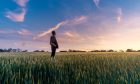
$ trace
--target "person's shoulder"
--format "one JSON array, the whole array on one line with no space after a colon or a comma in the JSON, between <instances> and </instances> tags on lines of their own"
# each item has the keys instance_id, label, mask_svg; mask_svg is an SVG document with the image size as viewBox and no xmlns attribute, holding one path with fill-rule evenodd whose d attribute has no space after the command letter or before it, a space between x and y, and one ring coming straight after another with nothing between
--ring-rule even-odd
<instances>
[{"instance_id":1,"label":"person's shoulder","mask_svg":"<svg viewBox=\"0 0 140 84\"><path fill-rule=\"evenodd\" d=\"M51 38L55 38L55 36L51 36Z\"/></svg>"}]
</instances>

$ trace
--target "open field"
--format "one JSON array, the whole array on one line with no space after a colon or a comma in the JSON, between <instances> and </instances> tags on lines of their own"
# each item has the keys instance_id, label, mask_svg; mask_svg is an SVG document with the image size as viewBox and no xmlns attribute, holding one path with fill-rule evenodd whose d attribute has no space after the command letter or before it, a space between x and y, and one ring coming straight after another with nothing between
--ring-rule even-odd
<instances>
[{"instance_id":1,"label":"open field","mask_svg":"<svg viewBox=\"0 0 140 84\"><path fill-rule=\"evenodd\" d=\"M0 80L1 84L52 84L140 84L140 53L57 53L56 59L52 60L50 57L50 53L0 53Z\"/></svg>"}]
</instances>

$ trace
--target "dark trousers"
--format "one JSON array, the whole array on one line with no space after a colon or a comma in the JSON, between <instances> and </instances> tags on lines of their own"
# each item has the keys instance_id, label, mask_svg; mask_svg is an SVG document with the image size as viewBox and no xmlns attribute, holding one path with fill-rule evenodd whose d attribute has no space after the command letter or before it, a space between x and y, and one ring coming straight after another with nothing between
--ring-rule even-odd
<instances>
[{"instance_id":1,"label":"dark trousers","mask_svg":"<svg viewBox=\"0 0 140 84\"><path fill-rule=\"evenodd\" d=\"M52 53L51 52L51 57L54 57L56 52L56 48L55 47L51 47Z\"/></svg>"}]
</instances>

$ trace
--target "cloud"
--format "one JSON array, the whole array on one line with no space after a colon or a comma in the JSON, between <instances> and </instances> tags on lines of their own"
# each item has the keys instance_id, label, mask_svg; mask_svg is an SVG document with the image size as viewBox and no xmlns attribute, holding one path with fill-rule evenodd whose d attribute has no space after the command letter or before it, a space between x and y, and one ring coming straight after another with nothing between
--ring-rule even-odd
<instances>
[{"instance_id":1,"label":"cloud","mask_svg":"<svg viewBox=\"0 0 140 84\"><path fill-rule=\"evenodd\" d=\"M79 35L80 34L74 31L67 31L65 32L64 33L62 37L62 38L66 39L67 37L69 41L73 41L81 38L81 36Z\"/></svg>"},{"instance_id":2,"label":"cloud","mask_svg":"<svg viewBox=\"0 0 140 84\"><path fill-rule=\"evenodd\" d=\"M24 7L26 7L26 4L30 1L28 0L14 0L14 2L16 2L19 6Z\"/></svg>"},{"instance_id":3,"label":"cloud","mask_svg":"<svg viewBox=\"0 0 140 84\"><path fill-rule=\"evenodd\" d=\"M26 29L22 29L22 30L16 32L20 35L26 36L31 35L31 32Z\"/></svg>"},{"instance_id":4,"label":"cloud","mask_svg":"<svg viewBox=\"0 0 140 84\"><path fill-rule=\"evenodd\" d=\"M118 8L117 11L117 22L120 23L121 22L123 17L123 13L122 8Z\"/></svg>"},{"instance_id":5,"label":"cloud","mask_svg":"<svg viewBox=\"0 0 140 84\"><path fill-rule=\"evenodd\" d=\"M69 32L65 32L65 34L66 36L74 38L75 36L73 33Z\"/></svg>"},{"instance_id":6,"label":"cloud","mask_svg":"<svg viewBox=\"0 0 140 84\"><path fill-rule=\"evenodd\" d=\"M72 20L70 20L69 19L68 24L73 25L81 24L82 23L86 21L87 21L88 17L86 16L79 16L81 17L77 17Z\"/></svg>"},{"instance_id":7,"label":"cloud","mask_svg":"<svg viewBox=\"0 0 140 84\"><path fill-rule=\"evenodd\" d=\"M93 0L93 1L97 8L99 8L99 6L100 0Z\"/></svg>"},{"instance_id":8,"label":"cloud","mask_svg":"<svg viewBox=\"0 0 140 84\"><path fill-rule=\"evenodd\" d=\"M7 11L5 16L11 20L15 22L24 22L26 14L27 14L26 4L30 1L28 0L12 0L15 2L20 6L19 8L13 11Z\"/></svg>"},{"instance_id":9,"label":"cloud","mask_svg":"<svg viewBox=\"0 0 140 84\"><path fill-rule=\"evenodd\" d=\"M72 40L76 39L74 40L81 39L81 41L84 37L80 35L81 34L75 31L67 31L65 32L64 32L63 36L65 36L65 37L70 39Z\"/></svg>"},{"instance_id":10,"label":"cloud","mask_svg":"<svg viewBox=\"0 0 140 84\"><path fill-rule=\"evenodd\" d=\"M33 38L36 39L44 36L50 33L55 30L59 29L59 28L67 23L67 21L63 21L65 22L61 22L59 23L55 26L51 28L47 31L44 32L40 34L36 37Z\"/></svg>"},{"instance_id":11,"label":"cloud","mask_svg":"<svg viewBox=\"0 0 140 84\"><path fill-rule=\"evenodd\" d=\"M64 33L62 37L62 39L65 39L63 40L68 39L69 42L73 42L73 41L77 42L81 42L85 40L85 36L84 36L78 32L74 31L68 31L64 32Z\"/></svg>"},{"instance_id":12,"label":"cloud","mask_svg":"<svg viewBox=\"0 0 140 84\"><path fill-rule=\"evenodd\" d=\"M27 10L23 8L22 9L14 11L10 11L6 12L6 15L5 16L11 20L15 22L23 22L25 20L25 16L27 12Z\"/></svg>"},{"instance_id":13,"label":"cloud","mask_svg":"<svg viewBox=\"0 0 140 84\"><path fill-rule=\"evenodd\" d=\"M59 23L55 26L44 32L38 35L36 35L38 36L33 38L33 39L37 39L45 36L53 31L58 29L62 27L62 26L69 25L75 25L80 24L88 19L87 18L86 16L79 16L81 17L77 17L71 20L69 20L63 21Z\"/></svg>"}]
</instances>

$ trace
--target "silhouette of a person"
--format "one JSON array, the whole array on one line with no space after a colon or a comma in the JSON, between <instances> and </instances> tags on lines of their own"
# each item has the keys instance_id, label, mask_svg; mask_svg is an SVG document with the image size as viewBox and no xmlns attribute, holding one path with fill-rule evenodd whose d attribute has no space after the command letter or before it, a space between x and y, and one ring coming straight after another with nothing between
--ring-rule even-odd
<instances>
[{"instance_id":1,"label":"silhouette of a person","mask_svg":"<svg viewBox=\"0 0 140 84\"><path fill-rule=\"evenodd\" d=\"M52 36L50 38L51 52L52 50L51 55L51 57L55 58L53 57L55 57L56 49L60 48L58 46L58 44L55 36L56 34L56 32L54 31L52 31Z\"/></svg>"}]
</instances>

